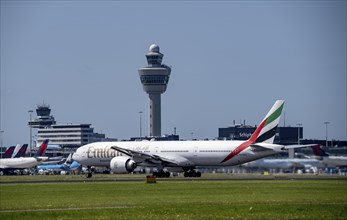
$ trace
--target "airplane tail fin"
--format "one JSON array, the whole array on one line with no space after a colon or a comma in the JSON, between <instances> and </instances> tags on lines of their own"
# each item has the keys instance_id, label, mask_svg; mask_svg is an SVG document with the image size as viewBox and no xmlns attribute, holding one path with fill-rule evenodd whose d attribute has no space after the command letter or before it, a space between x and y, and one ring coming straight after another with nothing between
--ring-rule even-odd
<instances>
[{"instance_id":1,"label":"airplane tail fin","mask_svg":"<svg viewBox=\"0 0 347 220\"><path fill-rule=\"evenodd\" d=\"M326 156L330 156L319 146L321 145L316 144L318 145L311 146L312 149L315 156L323 157Z\"/></svg>"},{"instance_id":2,"label":"airplane tail fin","mask_svg":"<svg viewBox=\"0 0 347 220\"><path fill-rule=\"evenodd\" d=\"M49 140L47 138L40 146L38 151L36 152L35 157L45 156L43 155L45 155Z\"/></svg>"},{"instance_id":3,"label":"airplane tail fin","mask_svg":"<svg viewBox=\"0 0 347 220\"><path fill-rule=\"evenodd\" d=\"M248 140L244 142L230 153L227 157L223 159L221 163L222 163L232 158L248 147L252 144L256 143L265 143L265 145L272 144L274 140L277 128L280 118L284 103L284 100L277 100L265 117L256 129ZM263 145L264 148L264 144Z\"/></svg>"},{"instance_id":4,"label":"airplane tail fin","mask_svg":"<svg viewBox=\"0 0 347 220\"><path fill-rule=\"evenodd\" d=\"M23 146L21 144L17 144L15 148L14 149L13 154L12 152L11 158L15 158L15 157L21 148Z\"/></svg>"},{"instance_id":5,"label":"airplane tail fin","mask_svg":"<svg viewBox=\"0 0 347 220\"><path fill-rule=\"evenodd\" d=\"M11 158L15 148L15 146L9 146L11 147L7 148L5 152L3 153L2 158Z\"/></svg>"},{"instance_id":6,"label":"airplane tail fin","mask_svg":"<svg viewBox=\"0 0 347 220\"><path fill-rule=\"evenodd\" d=\"M257 143L261 142L273 144L279 122L282 111L284 104L284 100L277 100L265 117L251 136L249 140L253 143Z\"/></svg>"},{"instance_id":7,"label":"airplane tail fin","mask_svg":"<svg viewBox=\"0 0 347 220\"><path fill-rule=\"evenodd\" d=\"M68 164L69 162L69 165L72 161L72 153L70 153L68 157L67 157L65 162L64 163L64 164Z\"/></svg>"},{"instance_id":8,"label":"airplane tail fin","mask_svg":"<svg viewBox=\"0 0 347 220\"><path fill-rule=\"evenodd\" d=\"M23 144L25 145L22 145L20 149L18 151L14 156L14 158L16 158L23 157L25 154L27 150L28 144Z\"/></svg>"}]
</instances>

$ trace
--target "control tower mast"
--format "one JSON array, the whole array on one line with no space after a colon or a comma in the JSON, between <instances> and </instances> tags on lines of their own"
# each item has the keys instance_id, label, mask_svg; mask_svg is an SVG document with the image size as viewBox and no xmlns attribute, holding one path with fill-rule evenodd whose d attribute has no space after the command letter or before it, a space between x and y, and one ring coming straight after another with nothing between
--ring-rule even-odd
<instances>
[{"instance_id":1,"label":"control tower mast","mask_svg":"<svg viewBox=\"0 0 347 220\"><path fill-rule=\"evenodd\" d=\"M149 51L146 55L148 66L139 69L138 71L142 85L143 85L143 89L149 96L149 126L150 136L161 136L161 94L165 92L168 84L169 78L171 72L171 68L165 64L161 64L164 54L160 53L160 49L158 45L153 44L149 46Z\"/></svg>"}]
</instances>

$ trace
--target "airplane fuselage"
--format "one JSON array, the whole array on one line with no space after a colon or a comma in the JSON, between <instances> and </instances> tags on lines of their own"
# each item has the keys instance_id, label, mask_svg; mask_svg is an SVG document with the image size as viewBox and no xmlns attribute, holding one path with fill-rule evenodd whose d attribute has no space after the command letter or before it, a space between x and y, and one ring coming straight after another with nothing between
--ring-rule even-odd
<instances>
[{"instance_id":1,"label":"airplane fuselage","mask_svg":"<svg viewBox=\"0 0 347 220\"><path fill-rule=\"evenodd\" d=\"M119 156L126 156L110 147L115 146L149 154L161 156L167 158L180 162L179 166L232 166L240 164L278 153L278 151L270 150L266 150L259 152L253 152L250 147L235 153L235 156L224 162L222 162L228 155L245 141L137 141L133 142L99 142L85 145L79 148L73 156L73 159L85 166L109 166L112 158Z\"/></svg>"},{"instance_id":2,"label":"airplane fuselage","mask_svg":"<svg viewBox=\"0 0 347 220\"><path fill-rule=\"evenodd\" d=\"M325 168L324 164L320 161L315 159L303 159L296 158L292 159L263 159L250 162L244 165L247 167L253 167L269 169L288 169L296 167L297 168L307 168L312 167Z\"/></svg>"},{"instance_id":3,"label":"airplane fuselage","mask_svg":"<svg viewBox=\"0 0 347 220\"><path fill-rule=\"evenodd\" d=\"M31 168L39 164L40 162L41 161L36 158L32 157L27 157L29 158L10 158L0 159L0 165L1 169L22 169Z\"/></svg>"},{"instance_id":4,"label":"airplane fuselage","mask_svg":"<svg viewBox=\"0 0 347 220\"><path fill-rule=\"evenodd\" d=\"M37 166L37 169L40 170L56 170L54 171L68 170L68 166L67 166L63 164L52 164L50 165L41 165Z\"/></svg>"},{"instance_id":5,"label":"airplane fuselage","mask_svg":"<svg viewBox=\"0 0 347 220\"><path fill-rule=\"evenodd\" d=\"M279 119L283 108L284 100L277 100L265 117L247 141L156 141L112 142L98 142L85 145L77 149L73 156L73 159L85 166L110 166L111 170L117 173L133 172L137 166L147 167L151 166L156 167L159 171L159 176L169 176L168 172L162 168L179 167L185 172L183 176L201 176L201 173L195 171L196 166L232 166L241 164L281 152L285 149L285 146L273 144ZM91 177L90 167L87 177Z\"/></svg>"},{"instance_id":6,"label":"airplane fuselage","mask_svg":"<svg viewBox=\"0 0 347 220\"><path fill-rule=\"evenodd\" d=\"M322 158L322 162L328 165L329 166L343 167L347 167L347 157L339 156L327 156Z\"/></svg>"}]
</instances>

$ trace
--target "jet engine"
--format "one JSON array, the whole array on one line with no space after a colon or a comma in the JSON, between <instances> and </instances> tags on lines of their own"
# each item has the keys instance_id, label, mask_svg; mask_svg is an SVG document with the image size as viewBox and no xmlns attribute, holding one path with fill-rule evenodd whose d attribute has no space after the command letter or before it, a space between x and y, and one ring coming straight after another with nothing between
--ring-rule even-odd
<instances>
[{"instance_id":1,"label":"jet engine","mask_svg":"<svg viewBox=\"0 0 347 220\"><path fill-rule=\"evenodd\" d=\"M136 162L129 157L122 156L118 156L116 157L115 157L111 160L110 165L111 170L115 173L126 173L133 172L134 170L137 166Z\"/></svg>"}]
</instances>

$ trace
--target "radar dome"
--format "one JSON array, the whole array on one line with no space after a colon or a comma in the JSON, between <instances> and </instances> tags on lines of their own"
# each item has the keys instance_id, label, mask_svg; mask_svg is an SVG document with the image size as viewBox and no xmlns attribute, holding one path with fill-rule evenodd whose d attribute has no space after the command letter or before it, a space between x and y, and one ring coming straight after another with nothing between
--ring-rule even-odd
<instances>
[{"instance_id":1,"label":"radar dome","mask_svg":"<svg viewBox=\"0 0 347 220\"><path fill-rule=\"evenodd\" d=\"M150 52L154 52L159 53L160 48L159 47L159 46L155 44L151 44L153 45L150 45L149 50Z\"/></svg>"}]
</instances>

